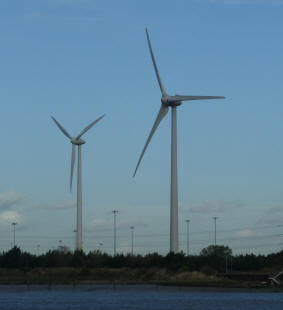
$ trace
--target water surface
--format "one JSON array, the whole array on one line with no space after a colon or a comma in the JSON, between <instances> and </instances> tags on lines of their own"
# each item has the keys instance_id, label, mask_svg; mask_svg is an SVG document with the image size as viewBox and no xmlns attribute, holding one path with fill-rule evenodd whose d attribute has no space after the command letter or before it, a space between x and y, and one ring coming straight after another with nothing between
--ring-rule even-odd
<instances>
[{"instance_id":1,"label":"water surface","mask_svg":"<svg viewBox=\"0 0 283 310\"><path fill-rule=\"evenodd\" d=\"M256 293L204 291L186 288L134 285L108 285L50 286L37 286L33 285L28 287L23 285L2 285L0 288L0 309L10 310L33 310L37 309L56 310L68 309L72 310L109 309L130 309L141 310L139 309L154 310L215 310L279 310L283 310L283 293Z\"/></svg>"}]
</instances>

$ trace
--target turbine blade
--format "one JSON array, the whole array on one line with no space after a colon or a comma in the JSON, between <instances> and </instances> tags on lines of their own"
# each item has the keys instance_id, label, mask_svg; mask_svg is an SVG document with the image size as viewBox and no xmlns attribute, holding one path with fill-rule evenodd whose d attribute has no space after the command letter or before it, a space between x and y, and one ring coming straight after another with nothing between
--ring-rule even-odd
<instances>
[{"instance_id":1,"label":"turbine blade","mask_svg":"<svg viewBox=\"0 0 283 310\"><path fill-rule=\"evenodd\" d=\"M105 114L103 115L91 123L85 128L81 131L81 132L76 138L76 139L80 139L82 135L86 133L92 126L102 119L105 115Z\"/></svg>"},{"instance_id":2,"label":"turbine blade","mask_svg":"<svg viewBox=\"0 0 283 310\"><path fill-rule=\"evenodd\" d=\"M75 152L75 146L76 145L72 144L72 148L71 163L71 167L70 182L70 193L72 190L72 184L73 174L75 161L76 157Z\"/></svg>"},{"instance_id":3,"label":"turbine blade","mask_svg":"<svg viewBox=\"0 0 283 310\"><path fill-rule=\"evenodd\" d=\"M62 126L52 115L51 117L56 124L65 136L66 136L70 139L72 139L72 137L70 135Z\"/></svg>"},{"instance_id":4,"label":"turbine blade","mask_svg":"<svg viewBox=\"0 0 283 310\"><path fill-rule=\"evenodd\" d=\"M225 97L221 96L188 96L176 95L172 97L173 101L175 100L178 101L182 101L199 100L216 99L225 99Z\"/></svg>"},{"instance_id":5,"label":"turbine blade","mask_svg":"<svg viewBox=\"0 0 283 310\"><path fill-rule=\"evenodd\" d=\"M160 89L162 93L162 95L166 95L166 92L161 79L159 73L155 60L155 59L152 49L150 40L147 28L146 27L146 32L147 40L151 56L152 60L156 75L160 88Z\"/></svg>"},{"instance_id":6,"label":"turbine blade","mask_svg":"<svg viewBox=\"0 0 283 310\"><path fill-rule=\"evenodd\" d=\"M134 178L136 174L136 173L142 159L148 145L154 133L162 119L165 117L168 111L168 107L162 104L158 114L156 118L154 123L147 140L140 156L135 170L133 176Z\"/></svg>"}]
</instances>

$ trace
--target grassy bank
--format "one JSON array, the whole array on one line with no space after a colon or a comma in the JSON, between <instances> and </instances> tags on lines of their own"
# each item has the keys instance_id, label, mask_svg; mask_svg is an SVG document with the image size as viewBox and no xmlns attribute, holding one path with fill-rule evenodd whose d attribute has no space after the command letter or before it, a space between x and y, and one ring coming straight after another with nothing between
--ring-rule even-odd
<instances>
[{"instance_id":1,"label":"grassy bank","mask_svg":"<svg viewBox=\"0 0 283 310\"><path fill-rule=\"evenodd\" d=\"M200 272L191 272L183 271L175 272L160 268L122 268L118 269L104 268L35 268L31 269L0 269L0 284L45 284L49 285L64 284L99 284L103 283L130 284L153 284L167 286L189 287L210 288L237 288L247 290L254 289L273 290L282 291L282 288L268 288L267 283L240 281L234 281L217 277L212 275L208 276Z\"/></svg>"},{"instance_id":2,"label":"grassy bank","mask_svg":"<svg viewBox=\"0 0 283 310\"><path fill-rule=\"evenodd\" d=\"M219 282L218 278L214 276L206 276L199 272L175 272L160 268L121 268L117 269L113 268L74 268L68 267L66 268L44 268L22 269L0 269L0 284L7 284L26 283L41 284L52 283L65 284L78 282L79 283L104 282L117 282L121 283L128 282L138 282L142 283L161 282L184 282L188 281L201 282Z\"/></svg>"}]
</instances>

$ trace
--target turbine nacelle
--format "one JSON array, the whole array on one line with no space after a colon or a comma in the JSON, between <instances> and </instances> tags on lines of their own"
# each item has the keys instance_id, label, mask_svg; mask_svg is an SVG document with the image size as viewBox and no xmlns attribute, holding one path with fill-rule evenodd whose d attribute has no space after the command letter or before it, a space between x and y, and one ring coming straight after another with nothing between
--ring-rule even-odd
<instances>
[{"instance_id":1,"label":"turbine nacelle","mask_svg":"<svg viewBox=\"0 0 283 310\"><path fill-rule=\"evenodd\" d=\"M80 139L73 138L69 141L74 145L81 145L86 143L83 139L79 138Z\"/></svg>"},{"instance_id":2,"label":"turbine nacelle","mask_svg":"<svg viewBox=\"0 0 283 310\"><path fill-rule=\"evenodd\" d=\"M161 100L162 104L168 107L169 106L178 106L182 104L182 101L181 101L177 99L173 96L169 96L165 95L167 96L162 96Z\"/></svg>"}]
</instances>

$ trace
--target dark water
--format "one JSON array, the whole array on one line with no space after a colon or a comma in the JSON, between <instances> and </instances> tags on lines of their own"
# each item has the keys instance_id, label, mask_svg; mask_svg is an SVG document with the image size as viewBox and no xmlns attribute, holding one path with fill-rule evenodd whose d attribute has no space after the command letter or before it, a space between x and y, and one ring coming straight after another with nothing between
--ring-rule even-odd
<instances>
[{"instance_id":1,"label":"dark water","mask_svg":"<svg viewBox=\"0 0 283 310\"><path fill-rule=\"evenodd\" d=\"M0 286L0 310L12 310L25 309L23 310L45 309L49 310L74 309L86 310L93 309L133 309L137 310L141 309L180 310L239 310L283 310L283 293L253 293L231 292L203 292L199 290L160 287L154 286L130 285L119 286L107 285L80 285L75 287L71 286L54 286L50 287L44 286Z\"/></svg>"}]
</instances>

